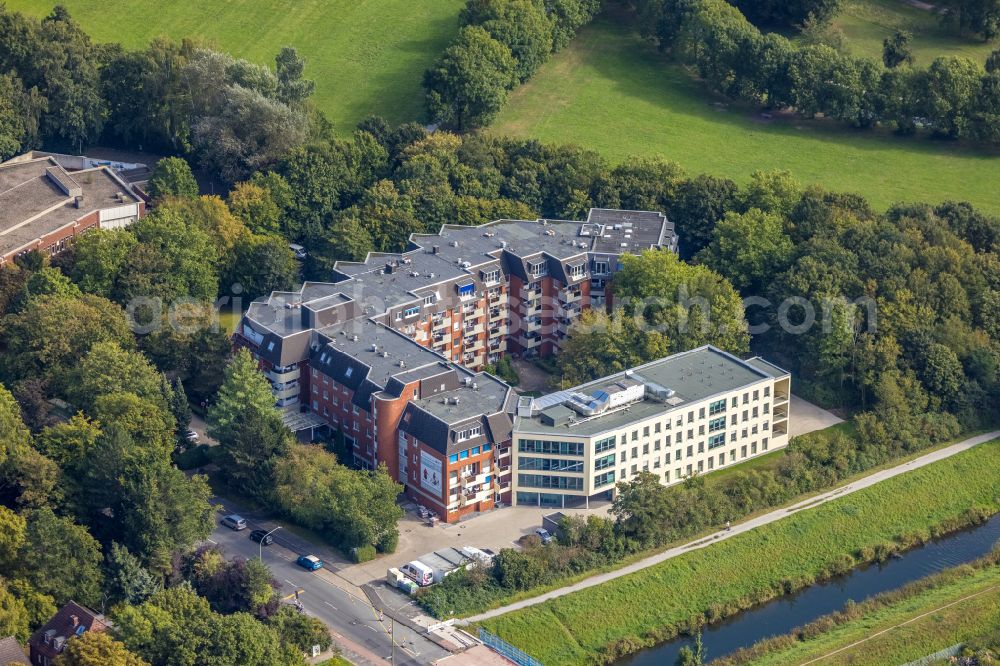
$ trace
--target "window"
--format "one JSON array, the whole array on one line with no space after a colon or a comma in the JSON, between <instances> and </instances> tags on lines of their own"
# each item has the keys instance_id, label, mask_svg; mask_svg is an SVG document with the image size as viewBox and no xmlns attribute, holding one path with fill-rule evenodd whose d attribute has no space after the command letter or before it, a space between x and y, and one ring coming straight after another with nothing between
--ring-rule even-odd
<instances>
[{"instance_id":1,"label":"window","mask_svg":"<svg viewBox=\"0 0 1000 666\"><path fill-rule=\"evenodd\" d=\"M543 471L566 472L582 472L584 464L582 460L568 460L519 456L518 459L518 466L519 470Z\"/></svg>"},{"instance_id":2,"label":"window","mask_svg":"<svg viewBox=\"0 0 1000 666\"><path fill-rule=\"evenodd\" d=\"M638 447L634 447L632 448L631 457L634 459L638 457Z\"/></svg>"},{"instance_id":3,"label":"window","mask_svg":"<svg viewBox=\"0 0 1000 666\"><path fill-rule=\"evenodd\" d=\"M752 442L751 447L751 453L756 455L757 451L757 442Z\"/></svg>"},{"instance_id":4,"label":"window","mask_svg":"<svg viewBox=\"0 0 1000 666\"><path fill-rule=\"evenodd\" d=\"M705 433L705 428L704 424L700 424L698 428L698 432L699 436L704 435Z\"/></svg>"},{"instance_id":5,"label":"window","mask_svg":"<svg viewBox=\"0 0 1000 666\"><path fill-rule=\"evenodd\" d=\"M611 467L615 465L615 454L609 454L611 455L604 456L595 460L595 464L594 468L596 472Z\"/></svg>"},{"instance_id":6,"label":"window","mask_svg":"<svg viewBox=\"0 0 1000 666\"><path fill-rule=\"evenodd\" d=\"M649 426L645 426L643 429L643 435L644 437L648 437L650 433L650 431Z\"/></svg>"},{"instance_id":7,"label":"window","mask_svg":"<svg viewBox=\"0 0 1000 666\"><path fill-rule=\"evenodd\" d=\"M735 395L732 399L731 404L732 407L737 407L738 403L738 399Z\"/></svg>"},{"instance_id":8,"label":"window","mask_svg":"<svg viewBox=\"0 0 1000 666\"><path fill-rule=\"evenodd\" d=\"M705 409L706 408L702 407L699 410L699 417L697 418L701 419L705 418Z\"/></svg>"},{"instance_id":9,"label":"window","mask_svg":"<svg viewBox=\"0 0 1000 666\"><path fill-rule=\"evenodd\" d=\"M677 461L681 460L682 456L682 452L679 448L675 453L675 461Z\"/></svg>"},{"instance_id":10,"label":"window","mask_svg":"<svg viewBox=\"0 0 1000 666\"><path fill-rule=\"evenodd\" d=\"M464 441L480 435L481 435L482 431L482 426L474 426L468 429L456 432L456 437L457 441Z\"/></svg>"},{"instance_id":11,"label":"window","mask_svg":"<svg viewBox=\"0 0 1000 666\"><path fill-rule=\"evenodd\" d=\"M725 429L726 424L726 419L724 416L711 420L709 423L709 433L714 432Z\"/></svg>"},{"instance_id":12,"label":"window","mask_svg":"<svg viewBox=\"0 0 1000 666\"><path fill-rule=\"evenodd\" d=\"M473 447L470 452L470 455L475 456L480 454L480 447Z\"/></svg>"},{"instance_id":13,"label":"window","mask_svg":"<svg viewBox=\"0 0 1000 666\"><path fill-rule=\"evenodd\" d=\"M741 449L741 458L745 458L747 455L747 446L742 444Z\"/></svg>"},{"instance_id":14,"label":"window","mask_svg":"<svg viewBox=\"0 0 1000 666\"><path fill-rule=\"evenodd\" d=\"M583 479L579 477L572 477L554 476L535 474L524 474L522 473L518 475L518 485L524 487L531 487L580 491L583 489Z\"/></svg>"},{"instance_id":15,"label":"window","mask_svg":"<svg viewBox=\"0 0 1000 666\"><path fill-rule=\"evenodd\" d=\"M626 435L622 434L620 439L620 443L625 446L627 439Z\"/></svg>"},{"instance_id":16,"label":"window","mask_svg":"<svg viewBox=\"0 0 1000 666\"><path fill-rule=\"evenodd\" d=\"M757 419L758 415L758 408L759 407L756 406L752 407L752 417Z\"/></svg>"},{"instance_id":17,"label":"window","mask_svg":"<svg viewBox=\"0 0 1000 666\"><path fill-rule=\"evenodd\" d=\"M593 263L593 273L596 275L608 275L610 272L609 266L609 262L605 261L599 261L595 260Z\"/></svg>"},{"instance_id":18,"label":"window","mask_svg":"<svg viewBox=\"0 0 1000 666\"><path fill-rule=\"evenodd\" d=\"M643 445L643 455L648 455L649 451L649 444L647 443Z\"/></svg>"},{"instance_id":19,"label":"window","mask_svg":"<svg viewBox=\"0 0 1000 666\"><path fill-rule=\"evenodd\" d=\"M703 472L704 470L704 461L699 460L697 464L697 468L698 472Z\"/></svg>"},{"instance_id":20,"label":"window","mask_svg":"<svg viewBox=\"0 0 1000 666\"><path fill-rule=\"evenodd\" d=\"M550 441L536 440L520 440L518 446L519 452L528 453L567 455L584 456L584 444L575 442Z\"/></svg>"},{"instance_id":21,"label":"window","mask_svg":"<svg viewBox=\"0 0 1000 666\"><path fill-rule=\"evenodd\" d=\"M705 447L705 443L703 442L699 442L698 445L698 453L704 453Z\"/></svg>"},{"instance_id":22,"label":"window","mask_svg":"<svg viewBox=\"0 0 1000 666\"><path fill-rule=\"evenodd\" d=\"M745 422L749 420L749 414L748 410L743 410L742 417L742 421Z\"/></svg>"},{"instance_id":23,"label":"window","mask_svg":"<svg viewBox=\"0 0 1000 666\"><path fill-rule=\"evenodd\" d=\"M423 297L423 305L428 306L433 305L438 299L438 293L433 293Z\"/></svg>"},{"instance_id":24,"label":"window","mask_svg":"<svg viewBox=\"0 0 1000 666\"><path fill-rule=\"evenodd\" d=\"M654 450L658 451L661 450L661 440L657 439L654 443Z\"/></svg>"},{"instance_id":25,"label":"window","mask_svg":"<svg viewBox=\"0 0 1000 666\"><path fill-rule=\"evenodd\" d=\"M755 401L759 399L759 392L758 390L754 390L753 393L753 400Z\"/></svg>"},{"instance_id":26,"label":"window","mask_svg":"<svg viewBox=\"0 0 1000 666\"><path fill-rule=\"evenodd\" d=\"M670 446L671 444L671 435L666 435L665 442L666 446Z\"/></svg>"},{"instance_id":27,"label":"window","mask_svg":"<svg viewBox=\"0 0 1000 666\"><path fill-rule=\"evenodd\" d=\"M768 446L769 438L765 437L762 441L762 450L766 451L767 449L768 451Z\"/></svg>"},{"instance_id":28,"label":"window","mask_svg":"<svg viewBox=\"0 0 1000 666\"><path fill-rule=\"evenodd\" d=\"M353 367L349 366L345 369L344 377L349 379L352 375L353 371Z\"/></svg>"},{"instance_id":29,"label":"window","mask_svg":"<svg viewBox=\"0 0 1000 666\"><path fill-rule=\"evenodd\" d=\"M769 397L770 395L770 386L766 386L763 391L764 398L765 397Z\"/></svg>"},{"instance_id":30,"label":"window","mask_svg":"<svg viewBox=\"0 0 1000 666\"><path fill-rule=\"evenodd\" d=\"M693 445L689 445L687 448L687 457L693 457L694 454Z\"/></svg>"},{"instance_id":31,"label":"window","mask_svg":"<svg viewBox=\"0 0 1000 666\"><path fill-rule=\"evenodd\" d=\"M709 450L725 445L725 434L718 434L710 437L708 441L708 446Z\"/></svg>"},{"instance_id":32,"label":"window","mask_svg":"<svg viewBox=\"0 0 1000 666\"><path fill-rule=\"evenodd\" d=\"M765 402L763 406L763 414L769 414L770 412L769 410L770 406L769 402Z\"/></svg>"},{"instance_id":33,"label":"window","mask_svg":"<svg viewBox=\"0 0 1000 666\"><path fill-rule=\"evenodd\" d=\"M676 468L675 473L675 479L679 480L682 476L682 468Z\"/></svg>"},{"instance_id":34,"label":"window","mask_svg":"<svg viewBox=\"0 0 1000 666\"><path fill-rule=\"evenodd\" d=\"M633 441L637 441L638 437L638 430L633 430L631 434L631 440Z\"/></svg>"},{"instance_id":35,"label":"window","mask_svg":"<svg viewBox=\"0 0 1000 666\"><path fill-rule=\"evenodd\" d=\"M714 469L714 458L709 457L708 462L708 469L710 470Z\"/></svg>"},{"instance_id":36,"label":"window","mask_svg":"<svg viewBox=\"0 0 1000 666\"><path fill-rule=\"evenodd\" d=\"M654 432L656 433L660 433L661 431L661 423L657 421L654 425Z\"/></svg>"},{"instance_id":37,"label":"window","mask_svg":"<svg viewBox=\"0 0 1000 666\"><path fill-rule=\"evenodd\" d=\"M490 443L486 443L482 445L482 450L484 453L491 450L492 446Z\"/></svg>"},{"instance_id":38,"label":"window","mask_svg":"<svg viewBox=\"0 0 1000 666\"><path fill-rule=\"evenodd\" d=\"M726 407L726 403L724 399L722 399L711 403L709 407L709 416L713 416L720 413L725 411Z\"/></svg>"},{"instance_id":39,"label":"window","mask_svg":"<svg viewBox=\"0 0 1000 666\"><path fill-rule=\"evenodd\" d=\"M594 476L594 487L597 488L615 482L615 474L614 470L612 470L601 474Z\"/></svg>"},{"instance_id":40,"label":"window","mask_svg":"<svg viewBox=\"0 0 1000 666\"><path fill-rule=\"evenodd\" d=\"M458 454L453 454L449 456L449 462L452 463L457 463L459 458Z\"/></svg>"},{"instance_id":41,"label":"window","mask_svg":"<svg viewBox=\"0 0 1000 666\"><path fill-rule=\"evenodd\" d=\"M768 431L769 429L769 422L767 421L766 420L763 424L763 429L764 431Z\"/></svg>"},{"instance_id":42,"label":"window","mask_svg":"<svg viewBox=\"0 0 1000 666\"><path fill-rule=\"evenodd\" d=\"M694 419L694 413L693 411L687 413L687 421L688 423L692 423Z\"/></svg>"},{"instance_id":43,"label":"window","mask_svg":"<svg viewBox=\"0 0 1000 666\"><path fill-rule=\"evenodd\" d=\"M742 403L744 404L748 404L749 400L749 392L745 392L742 397Z\"/></svg>"},{"instance_id":44,"label":"window","mask_svg":"<svg viewBox=\"0 0 1000 666\"><path fill-rule=\"evenodd\" d=\"M269 351L273 351L275 346L275 342L272 340L268 342L267 349Z\"/></svg>"},{"instance_id":45,"label":"window","mask_svg":"<svg viewBox=\"0 0 1000 666\"><path fill-rule=\"evenodd\" d=\"M567 273L570 278L577 279L583 277L586 273L586 265L582 263L581 264L571 265L567 266Z\"/></svg>"},{"instance_id":46,"label":"window","mask_svg":"<svg viewBox=\"0 0 1000 666\"><path fill-rule=\"evenodd\" d=\"M460 285L458 288L459 296L463 299L470 298L475 295L475 283L468 283L470 284Z\"/></svg>"},{"instance_id":47,"label":"window","mask_svg":"<svg viewBox=\"0 0 1000 666\"><path fill-rule=\"evenodd\" d=\"M614 436L613 436L600 440L595 443L595 453L601 453L615 448L615 440Z\"/></svg>"},{"instance_id":48,"label":"window","mask_svg":"<svg viewBox=\"0 0 1000 666\"><path fill-rule=\"evenodd\" d=\"M487 284L494 284L500 281L500 269L494 269L489 271L482 271L481 274L483 282Z\"/></svg>"},{"instance_id":49,"label":"window","mask_svg":"<svg viewBox=\"0 0 1000 666\"><path fill-rule=\"evenodd\" d=\"M545 261L532 261L528 262L528 273L536 277L547 275L547 265Z\"/></svg>"},{"instance_id":50,"label":"window","mask_svg":"<svg viewBox=\"0 0 1000 666\"><path fill-rule=\"evenodd\" d=\"M620 454L620 462L625 462L626 460L627 455L625 451L621 451Z\"/></svg>"},{"instance_id":51,"label":"window","mask_svg":"<svg viewBox=\"0 0 1000 666\"><path fill-rule=\"evenodd\" d=\"M633 464L631 467L631 474L635 476L638 472L638 468L637 464Z\"/></svg>"}]
</instances>

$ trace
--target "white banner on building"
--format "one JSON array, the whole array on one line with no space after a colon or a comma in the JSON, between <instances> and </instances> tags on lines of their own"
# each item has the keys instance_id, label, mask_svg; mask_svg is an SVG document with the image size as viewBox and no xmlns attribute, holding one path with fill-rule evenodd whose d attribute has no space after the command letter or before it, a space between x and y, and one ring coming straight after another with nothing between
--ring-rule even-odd
<instances>
[{"instance_id":1,"label":"white banner on building","mask_svg":"<svg viewBox=\"0 0 1000 666\"><path fill-rule=\"evenodd\" d=\"M425 489L433 491L439 497L442 491L442 466L441 461L422 449L421 451L421 486Z\"/></svg>"}]
</instances>

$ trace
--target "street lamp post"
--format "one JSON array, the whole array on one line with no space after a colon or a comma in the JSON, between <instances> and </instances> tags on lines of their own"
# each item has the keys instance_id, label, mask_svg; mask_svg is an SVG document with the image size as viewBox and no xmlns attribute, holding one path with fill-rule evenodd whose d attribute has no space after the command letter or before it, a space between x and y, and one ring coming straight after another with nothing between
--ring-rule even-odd
<instances>
[{"instance_id":1,"label":"street lamp post","mask_svg":"<svg viewBox=\"0 0 1000 666\"><path fill-rule=\"evenodd\" d=\"M265 539L282 527L278 526L270 531L263 535L259 543L259 560L263 563L262 556L262 550Z\"/></svg>"}]
</instances>

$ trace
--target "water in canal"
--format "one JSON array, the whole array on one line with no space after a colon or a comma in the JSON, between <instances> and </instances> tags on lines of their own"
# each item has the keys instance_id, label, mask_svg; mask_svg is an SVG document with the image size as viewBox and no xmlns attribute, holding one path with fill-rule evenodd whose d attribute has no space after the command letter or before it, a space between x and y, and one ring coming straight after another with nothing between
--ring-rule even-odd
<instances>
[{"instance_id":1,"label":"water in canal","mask_svg":"<svg viewBox=\"0 0 1000 666\"><path fill-rule=\"evenodd\" d=\"M848 600L860 601L878 593L898 588L912 581L951 567L974 560L988 553L1000 537L1000 514L996 514L987 522L929 542L884 563L864 566L826 582L813 585L794 594L783 596L757 608L749 610L703 629L702 638L708 661L722 657L765 638L786 633L819 617L842 608ZM680 637L618 660L615 666L666 666L674 664L680 648L694 643L689 637Z\"/></svg>"}]
</instances>

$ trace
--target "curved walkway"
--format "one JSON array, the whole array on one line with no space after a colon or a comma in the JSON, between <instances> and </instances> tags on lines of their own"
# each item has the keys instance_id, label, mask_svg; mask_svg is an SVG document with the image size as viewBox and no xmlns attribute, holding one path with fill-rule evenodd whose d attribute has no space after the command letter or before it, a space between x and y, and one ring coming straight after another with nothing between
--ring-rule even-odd
<instances>
[{"instance_id":1,"label":"curved walkway","mask_svg":"<svg viewBox=\"0 0 1000 666\"><path fill-rule=\"evenodd\" d=\"M696 549L703 548L717 542L779 520L799 511L815 507L827 502L874 485L884 480L950 457L980 444L1000 437L1000 430L973 437L929 453L902 464L882 470L789 506L779 508L737 524L728 531L721 531L702 537L695 541L657 553L616 570L592 576L574 584L482 613L459 621L463 624L477 622L531 606L604 583L642 570Z\"/></svg>"}]
</instances>

